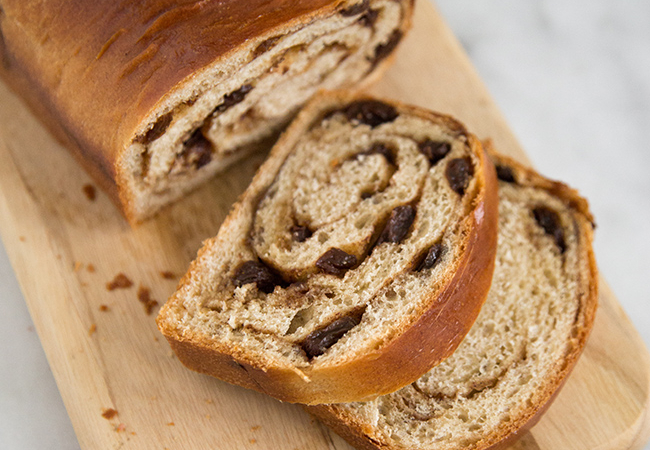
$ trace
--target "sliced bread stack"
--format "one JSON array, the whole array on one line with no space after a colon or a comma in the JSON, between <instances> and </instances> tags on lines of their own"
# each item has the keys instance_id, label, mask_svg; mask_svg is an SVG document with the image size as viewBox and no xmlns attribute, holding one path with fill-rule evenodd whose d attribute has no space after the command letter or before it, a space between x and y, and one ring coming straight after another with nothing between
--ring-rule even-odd
<instances>
[{"instance_id":1,"label":"sliced bread stack","mask_svg":"<svg viewBox=\"0 0 650 450\"><path fill-rule=\"evenodd\" d=\"M190 368L288 401L308 404L307 409L359 448L386 449L486 448L511 438L537 418L558 391L584 346L596 311L597 274L591 245L593 222L586 201L562 183L552 182L502 156L487 157L479 141L454 119L413 107L340 92L319 95L303 110L278 143L215 237L206 242L178 289L160 313L157 323L181 361Z\"/></svg>"},{"instance_id":2,"label":"sliced bread stack","mask_svg":"<svg viewBox=\"0 0 650 450\"><path fill-rule=\"evenodd\" d=\"M576 362L585 344L594 319L597 302L597 272L591 245L593 220L585 200L564 184L548 180L510 159L492 153L499 176L499 232L495 270L491 290L476 323L454 354L410 385L394 393L363 403L312 406L307 409L358 448L402 450L431 449L486 449L512 439L534 424L550 404Z\"/></svg>"}]
</instances>

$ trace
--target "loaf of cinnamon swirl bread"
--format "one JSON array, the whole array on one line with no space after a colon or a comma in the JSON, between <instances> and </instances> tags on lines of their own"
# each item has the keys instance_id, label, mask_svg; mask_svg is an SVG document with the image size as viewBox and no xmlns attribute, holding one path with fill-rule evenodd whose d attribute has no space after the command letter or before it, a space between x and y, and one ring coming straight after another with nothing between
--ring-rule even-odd
<instances>
[{"instance_id":1,"label":"loaf of cinnamon swirl bread","mask_svg":"<svg viewBox=\"0 0 650 450\"><path fill-rule=\"evenodd\" d=\"M197 0L91 1L45 0L37 3L18 0L3 0L0 5L0 73L113 197L131 222L141 221L240 158L276 134L318 88L352 87L383 67L409 26L414 0Z\"/></svg>"},{"instance_id":2,"label":"loaf of cinnamon swirl bread","mask_svg":"<svg viewBox=\"0 0 650 450\"><path fill-rule=\"evenodd\" d=\"M180 360L188 367L284 400L312 404L368 399L393 391L413 381L452 353L470 329L488 292L496 248L497 200L495 171L477 139L455 120L422 109L339 92L319 95L303 110L278 143L214 238L206 242L177 291L159 313L158 324Z\"/></svg>"}]
</instances>

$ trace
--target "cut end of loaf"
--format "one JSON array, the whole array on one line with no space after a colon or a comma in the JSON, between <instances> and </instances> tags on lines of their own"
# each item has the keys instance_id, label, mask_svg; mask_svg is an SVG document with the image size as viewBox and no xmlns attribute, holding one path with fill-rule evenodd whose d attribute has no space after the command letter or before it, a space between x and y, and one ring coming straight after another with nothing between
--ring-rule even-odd
<instances>
[{"instance_id":1,"label":"cut end of loaf","mask_svg":"<svg viewBox=\"0 0 650 450\"><path fill-rule=\"evenodd\" d=\"M584 199L563 184L547 180L507 158L494 155L500 181L499 238L494 276L489 296L473 328L453 355L413 383L399 391L368 402L317 407L310 410L351 441L361 442L363 447L389 449L486 449L500 443L533 424L559 390L583 348L594 320L597 298L597 276L591 244L593 220Z\"/></svg>"},{"instance_id":2,"label":"cut end of loaf","mask_svg":"<svg viewBox=\"0 0 650 450\"><path fill-rule=\"evenodd\" d=\"M255 151L266 148L298 110L317 90L354 86L383 66L409 27L412 7L411 1L377 0L343 2L292 22L250 41L184 82L179 88L162 100L136 133L118 164L121 197L127 209L127 215L132 222L138 222L152 215L163 206L175 200L238 160Z\"/></svg>"},{"instance_id":3,"label":"cut end of loaf","mask_svg":"<svg viewBox=\"0 0 650 450\"><path fill-rule=\"evenodd\" d=\"M286 401L309 403L328 403L375 397L409 383L453 352L473 323L488 290L494 261L496 230L496 179L492 165L483 153L479 142L452 118L410 107L343 93L322 94L310 103L280 140L221 229L217 237L206 244L178 290L159 315L159 327L169 339L212 349L216 360L228 354L255 382L245 384ZM180 351L179 357L187 366L225 379L230 377L222 364L207 366Z\"/></svg>"}]
</instances>

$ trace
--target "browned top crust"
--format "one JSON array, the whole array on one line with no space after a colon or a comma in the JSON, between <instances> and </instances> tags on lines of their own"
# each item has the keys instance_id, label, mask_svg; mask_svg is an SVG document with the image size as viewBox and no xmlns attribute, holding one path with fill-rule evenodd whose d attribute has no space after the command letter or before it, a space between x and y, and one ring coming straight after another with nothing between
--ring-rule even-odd
<instances>
[{"instance_id":1,"label":"browned top crust","mask_svg":"<svg viewBox=\"0 0 650 450\"><path fill-rule=\"evenodd\" d=\"M56 136L73 150L82 163L95 175L106 189L115 196L116 161L145 116L179 83L205 68L209 63L224 57L239 45L253 38L272 34L277 27L309 22L312 18L336 9L343 0L219 0L207 1L185 0L157 0L141 1L111 0L80 1L68 0L44 0L37 2L18 0L3 0L0 6L0 73L16 91L22 95Z\"/></svg>"}]
</instances>

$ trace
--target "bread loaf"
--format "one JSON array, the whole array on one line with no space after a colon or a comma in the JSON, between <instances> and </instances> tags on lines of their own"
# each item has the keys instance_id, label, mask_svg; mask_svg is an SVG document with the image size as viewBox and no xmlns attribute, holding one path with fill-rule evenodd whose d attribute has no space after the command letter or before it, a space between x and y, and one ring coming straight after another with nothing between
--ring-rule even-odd
<instances>
[{"instance_id":1,"label":"bread loaf","mask_svg":"<svg viewBox=\"0 0 650 450\"><path fill-rule=\"evenodd\" d=\"M499 232L496 265L492 287L478 319L465 339L452 356L410 385L396 392L365 403L314 406L306 408L359 449L414 450L486 449L510 441L534 424L556 395L581 353L593 323L597 301L597 272L591 245L593 220L585 200L564 184L550 181L510 159L494 155L500 181Z\"/></svg>"},{"instance_id":2,"label":"bread loaf","mask_svg":"<svg viewBox=\"0 0 650 450\"><path fill-rule=\"evenodd\" d=\"M364 399L391 392L411 382L452 353L472 325L489 290L496 247L496 175L478 141L459 123L449 117L407 106L339 92L318 96L303 110L276 146L220 229L217 237L206 242L178 289L161 311L157 323L179 358L188 367L287 401L314 404Z\"/></svg>"},{"instance_id":3,"label":"bread loaf","mask_svg":"<svg viewBox=\"0 0 650 450\"><path fill-rule=\"evenodd\" d=\"M0 8L0 73L118 203L132 223L144 219L259 146L261 141L272 139L298 109L319 88L351 87L382 68L409 26L413 0L211 0L80 1L46 0L35 2L4 0Z\"/></svg>"}]
</instances>

